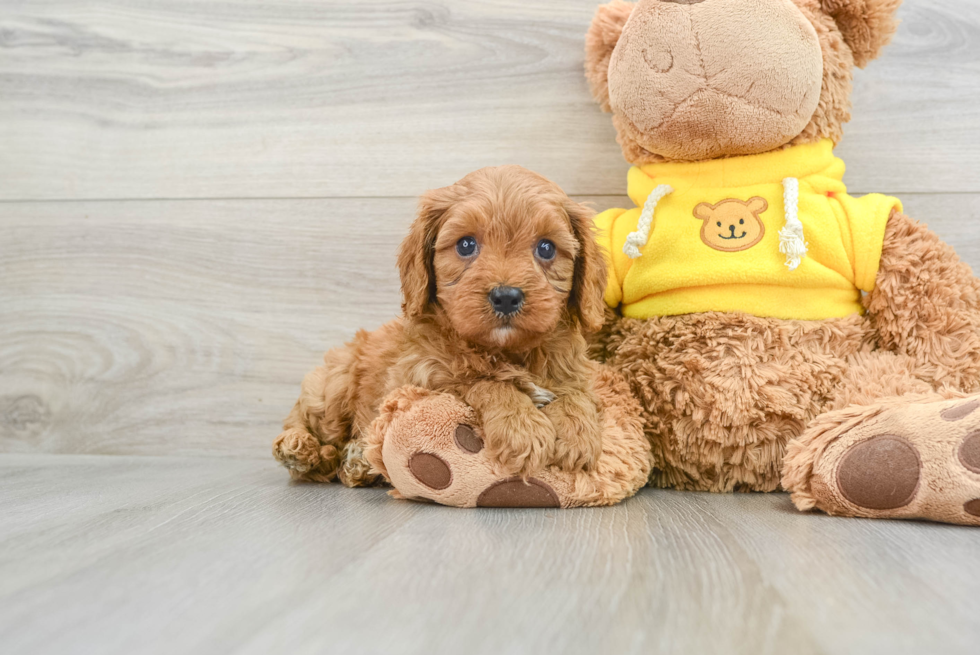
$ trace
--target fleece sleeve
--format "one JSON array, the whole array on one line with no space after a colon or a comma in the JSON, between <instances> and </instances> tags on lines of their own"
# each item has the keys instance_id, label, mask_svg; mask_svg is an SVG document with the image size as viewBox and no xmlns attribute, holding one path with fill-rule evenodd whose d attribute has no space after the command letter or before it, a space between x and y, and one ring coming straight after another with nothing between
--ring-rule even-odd
<instances>
[{"instance_id":1,"label":"fleece sleeve","mask_svg":"<svg viewBox=\"0 0 980 655\"><path fill-rule=\"evenodd\" d=\"M622 209L610 209L595 217L594 222L596 229L596 237L606 259L607 275L607 283L604 297L606 304L612 308L618 307L622 301L623 296L622 283L618 276L613 255L614 250L613 243L613 228L617 218L628 210Z\"/></svg>"},{"instance_id":2,"label":"fleece sleeve","mask_svg":"<svg viewBox=\"0 0 980 655\"><path fill-rule=\"evenodd\" d=\"M842 194L837 197L841 202L849 221L854 257L854 285L862 291L869 292L873 291L880 263L885 232L888 220L893 212L902 210L902 203L895 198L878 194L871 194L858 198Z\"/></svg>"}]
</instances>

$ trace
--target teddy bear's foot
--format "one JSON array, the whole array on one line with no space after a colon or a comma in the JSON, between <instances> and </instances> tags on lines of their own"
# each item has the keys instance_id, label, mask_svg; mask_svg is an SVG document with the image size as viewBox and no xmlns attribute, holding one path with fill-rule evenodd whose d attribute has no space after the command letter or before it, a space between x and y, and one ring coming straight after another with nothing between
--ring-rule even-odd
<instances>
[{"instance_id":1,"label":"teddy bear's foot","mask_svg":"<svg viewBox=\"0 0 980 655\"><path fill-rule=\"evenodd\" d=\"M816 508L829 514L877 518L910 518L980 526L980 396L946 400L933 397L892 398L868 407L851 407L824 415L799 441L789 445L784 472L783 485L793 493L793 501L800 510Z\"/></svg>"},{"instance_id":2,"label":"teddy bear's foot","mask_svg":"<svg viewBox=\"0 0 980 655\"><path fill-rule=\"evenodd\" d=\"M445 505L461 507L568 507L567 487L546 473L524 480L507 477L485 455L483 438L472 409L451 395L410 387L395 392L383 404L380 417L373 427L379 448L369 448L366 455L376 469L383 471L396 490L393 495L410 499L431 501Z\"/></svg>"},{"instance_id":3,"label":"teddy bear's foot","mask_svg":"<svg viewBox=\"0 0 980 655\"><path fill-rule=\"evenodd\" d=\"M636 413L621 415L616 411L632 397L608 409L603 452L596 470L569 472L550 467L535 473L526 479L509 476L486 455L482 433L473 410L454 396L406 386L389 396L383 404L379 418L374 424L365 455L375 469L385 474L396 490L393 495L460 507L571 507L612 504L635 493L645 482L651 466L649 446L643 436ZM617 425L617 417L626 427Z\"/></svg>"}]
</instances>

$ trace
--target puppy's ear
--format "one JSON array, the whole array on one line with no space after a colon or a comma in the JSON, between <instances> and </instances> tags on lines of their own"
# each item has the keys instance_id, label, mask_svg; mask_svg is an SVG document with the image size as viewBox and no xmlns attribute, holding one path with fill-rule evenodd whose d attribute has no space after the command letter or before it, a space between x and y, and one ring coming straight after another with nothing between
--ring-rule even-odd
<instances>
[{"instance_id":1,"label":"puppy's ear","mask_svg":"<svg viewBox=\"0 0 980 655\"><path fill-rule=\"evenodd\" d=\"M585 71L593 96L604 111L611 111L608 87L608 71L611 56L618 42L624 27L635 5L621 0L613 0L611 3L599 6L594 17L586 36L585 63Z\"/></svg>"},{"instance_id":2,"label":"puppy's ear","mask_svg":"<svg viewBox=\"0 0 980 655\"><path fill-rule=\"evenodd\" d=\"M880 54L881 49L890 41L897 28L896 11L903 0L821 0L823 11L833 18L841 32L846 43L852 51L855 63L858 67L863 68Z\"/></svg>"},{"instance_id":3,"label":"puppy's ear","mask_svg":"<svg viewBox=\"0 0 980 655\"><path fill-rule=\"evenodd\" d=\"M570 200L565 200L564 207L579 245L579 252L575 262L572 293L568 301L577 311L584 329L590 332L598 331L602 327L605 316L605 307L604 296L607 280L606 263L595 237L593 223L594 212L588 207Z\"/></svg>"},{"instance_id":4,"label":"puppy's ear","mask_svg":"<svg viewBox=\"0 0 980 655\"><path fill-rule=\"evenodd\" d=\"M410 228L409 234L401 244L398 256L398 262L403 300L403 313L406 318L416 318L422 314L430 303L435 302L437 290L433 264L434 246L442 216L460 198L461 190L457 184L448 187L432 190L421 196L417 215Z\"/></svg>"}]
</instances>

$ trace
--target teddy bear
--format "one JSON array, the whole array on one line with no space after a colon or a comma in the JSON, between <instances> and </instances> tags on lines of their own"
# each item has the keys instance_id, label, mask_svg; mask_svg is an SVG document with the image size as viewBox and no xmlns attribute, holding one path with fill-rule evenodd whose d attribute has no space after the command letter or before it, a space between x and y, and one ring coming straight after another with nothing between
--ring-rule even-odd
<instances>
[{"instance_id":1,"label":"teddy bear","mask_svg":"<svg viewBox=\"0 0 980 655\"><path fill-rule=\"evenodd\" d=\"M718 492L787 490L797 508L845 516L923 519L980 526L980 361L980 283L952 249L924 225L903 214L900 200L882 195L850 196L843 181L844 163L832 152L850 115L852 71L873 61L894 34L899 0L616 0L599 7L586 37L586 75L596 101L612 118L624 156L631 165L626 186L636 208L607 210L594 219L599 240L608 254L607 322L594 345L593 356L624 376L642 406L641 417L654 454L651 486Z\"/></svg>"}]
</instances>

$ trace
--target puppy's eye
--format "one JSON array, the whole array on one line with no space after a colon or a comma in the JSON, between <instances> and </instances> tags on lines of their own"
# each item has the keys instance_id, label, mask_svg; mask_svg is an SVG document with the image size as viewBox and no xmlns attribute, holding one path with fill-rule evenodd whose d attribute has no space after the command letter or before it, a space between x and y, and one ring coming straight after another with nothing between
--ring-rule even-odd
<instances>
[{"instance_id":1,"label":"puppy's eye","mask_svg":"<svg viewBox=\"0 0 980 655\"><path fill-rule=\"evenodd\" d=\"M537 243L535 251L536 256L545 261L552 260L556 254L556 248L554 243L547 239L543 239Z\"/></svg>"},{"instance_id":2,"label":"puppy's eye","mask_svg":"<svg viewBox=\"0 0 980 655\"><path fill-rule=\"evenodd\" d=\"M475 253L477 244L475 238L469 236L459 239L456 245L456 252L463 257L469 257Z\"/></svg>"}]
</instances>

